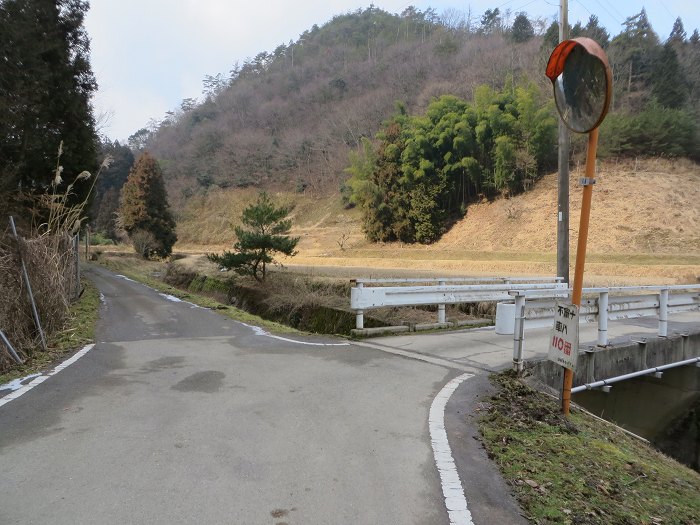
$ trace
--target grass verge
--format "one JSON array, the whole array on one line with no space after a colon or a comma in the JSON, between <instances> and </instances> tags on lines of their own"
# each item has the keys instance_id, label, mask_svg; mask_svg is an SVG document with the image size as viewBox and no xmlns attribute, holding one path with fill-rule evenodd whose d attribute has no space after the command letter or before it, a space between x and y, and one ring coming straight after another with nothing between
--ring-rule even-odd
<instances>
[{"instance_id":1,"label":"grass verge","mask_svg":"<svg viewBox=\"0 0 700 525\"><path fill-rule=\"evenodd\" d=\"M480 428L487 453L497 464L513 491L527 517L535 524L682 524L691 525L700 523L700 475L614 427L601 422L580 411L573 410L569 419L563 417L555 400L526 386L509 372L491 377L499 390L490 400L486 415L480 419Z\"/></svg>"},{"instance_id":2,"label":"grass verge","mask_svg":"<svg viewBox=\"0 0 700 525\"><path fill-rule=\"evenodd\" d=\"M78 301L70 307L68 319L64 329L52 335L47 342L48 349L46 352L40 351L35 351L31 358L21 365L16 365L4 374L0 374L0 385L19 378L48 369L54 363L66 357L73 352L94 341L95 327L99 314L99 306L100 302L98 289L88 280L83 278L82 282L84 289L83 293Z\"/></svg>"},{"instance_id":3,"label":"grass verge","mask_svg":"<svg viewBox=\"0 0 700 525\"><path fill-rule=\"evenodd\" d=\"M103 255L98 259L97 263L109 269L148 286L160 292L165 293L200 306L214 310L223 315L237 321L258 326L278 334L303 333L294 328L259 317L232 306L221 303L210 297L182 290L164 283L158 277L165 274L165 263L150 261L145 261L130 257L108 257Z\"/></svg>"}]
</instances>

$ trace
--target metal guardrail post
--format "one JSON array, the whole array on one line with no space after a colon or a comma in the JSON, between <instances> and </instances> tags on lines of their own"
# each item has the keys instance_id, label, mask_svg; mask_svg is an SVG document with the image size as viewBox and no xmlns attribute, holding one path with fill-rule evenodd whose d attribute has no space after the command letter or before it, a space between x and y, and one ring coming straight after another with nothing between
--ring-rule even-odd
<instances>
[{"instance_id":1,"label":"metal guardrail post","mask_svg":"<svg viewBox=\"0 0 700 525\"><path fill-rule=\"evenodd\" d=\"M364 311L362 310L357 310L356 313L356 329L363 329L364 327Z\"/></svg>"},{"instance_id":2,"label":"metal guardrail post","mask_svg":"<svg viewBox=\"0 0 700 525\"><path fill-rule=\"evenodd\" d=\"M438 305L438 323L443 324L446 322L446 307L444 303ZM443 286L446 284L445 281L439 281L439 286Z\"/></svg>"},{"instance_id":3,"label":"metal guardrail post","mask_svg":"<svg viewBox=\"0 0 700 525\"><path fill-rule=\"evenodd\" d=\"M598 340L597 342L598 346L607 346L609 341L608 336L608 325L609 303L609 292L600 292L598 302Z\"/></svg>"},{"instance_id":4,"label":"metal guardrail post","mask_svg":"<svg viewBox=\"0 0 700 525\"><path fill-rule=\"evenodd\" d=\"M514 335L513 368L516 372L521 373L524 367L523 352L524 339L525 301L525 293L522 291L511 291L510 294L514 296L515 300L515 314Z\"/></svg>"},{"instance_id":5,"label":"metal guardrail post","mask_svg":"<svg viewBox=\"0 0 700 525\"><path fill-rule=\"evenodd\" d=\"M356 310L356 329L363 329L364 327L364 311L362 310ZM363 283L361 282L355 282L356 287L359 288L363 288Z\"/></svg>"},{"instance_id":6,"label":"metal guardrail post","mask_svg":"<svg viewBox=\"0 0 700 525\"><path fill-rule=\"evenodd\" d=\"M669 289L665 288L659 291L659 320L658 335L661 337L667 337L668 327L668 307Z\"/></svg>"}]
</instances>

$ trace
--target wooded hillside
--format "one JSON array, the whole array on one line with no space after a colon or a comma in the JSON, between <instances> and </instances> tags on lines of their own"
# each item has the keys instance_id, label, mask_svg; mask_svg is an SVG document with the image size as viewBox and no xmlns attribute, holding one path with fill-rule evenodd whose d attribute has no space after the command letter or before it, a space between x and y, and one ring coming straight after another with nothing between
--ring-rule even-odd
<instances>
[{"instance_id":1,"label":"wooded hillside","mask_svg":"<svg viewBox=\"0 0 700 525\"><path fill-rule=\"evenodd\" d=\"M235 65L229 75L219 74L205 78L203 101L184 100L180 108L129 138L132 150L148 149L160 160L171 200L177 208L184 200L213 188L255 187L327 194L339 192L349 177L350 153L364 151L363 139L378 144L376 137L396 111L420 118L439 97L448 94L471 103L482 85L498 91L506 87L534 89L536 107L553 113L551 85L543 73L547 58L556 43L557 25L493 9L478 18L452 10L439 16L431 9L422 12L411 7L399 15L372 7L336 17L322 27L314 26L295 40ZM601 154L611 156L645 155L698 157L698 103L700 99L700 38L696 29L689 38L679 18L667 40L657 36L644 10L627 18L622 32L612 38L593 15L585 24L577 23L571 29L571 36L592 36L606 48L613 68L615 92L613 107L602 132ZM574 136L572 148L574 155L584 150L584 140ZM497 161L481 169L497 169Z\"/></svg>"},{"instance_id":2,"label":"wooded hillside","mask_svg":"<svg viewBox=\"0 0 700 525\"><path fill-rule=\"evenodd\" d=\"M465 20L456 14L453 20L438 19L434 13L406 10L400 17L372 8L337 17L322 27L313 27L294 42L280 46L271 53L264 52L234 68L229 80L220 76L208 79L206 101L195 106L186 100L181 109L168 116L145 143L162 162L173 200L213 185L228 187L255 185L275 185L326 192L338 192L341 181L347 178L348 152L359 147L362 137L374 137L382 122L392 114L396 101L402 101L409 113L424 110L433 98L448 93L470 100L474 89L484 83L501 88L508 77L528 77L547 87L540 69L546 57L540 51L541 39L533 38L516 46L504 31L494 29L480 36L467 29ZM150 135L146 129L139 138Z\"/></svg>"}]
</instances>

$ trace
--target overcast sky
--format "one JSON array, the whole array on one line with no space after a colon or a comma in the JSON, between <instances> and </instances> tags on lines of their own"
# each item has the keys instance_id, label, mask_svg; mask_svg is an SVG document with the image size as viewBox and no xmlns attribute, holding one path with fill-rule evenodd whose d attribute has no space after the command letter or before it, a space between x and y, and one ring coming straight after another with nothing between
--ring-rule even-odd
<instances>
[{"instance_id":1,"label":"overcast sky","mask_svg":"<svg viewBox=\"0 0 700 525\"><path fill-rule=\"evenodd\" d=\"M204 75L228 74L236 61L242 62L262 51L271 51L280 44L295 40L314 24L322 25L336 15L366 7L371 3L352 0L268 0L260 4L254 0L91 0L86 26L91 39L91 63L99 85L94 101L96 113L101 122L100 133L114 139L123 140L153 119L161 120L167 111L177 108L183 99L200 97ZM374 6L398 14L410 4L422 10L432 6L441 15L447 8L466 12L471 7L472 16L478 21L486 9L499 7L502 12L509 8L514 13L525 11L531 17L545 17L551 21L558 17L558 0L477 0L473 1L435 0L431 2L398 0L375 0ZM640 11L641 3L631 0L569 0L570 20L572 24L579 20L585 23L591 14L595 14L612 35L619 33L624 19ZM681 16L688 35L700 24L700 13L695 0L656 0L645 6L653 27L663 40L667 37L677 16Z\"/></svg>"}]
</instances>

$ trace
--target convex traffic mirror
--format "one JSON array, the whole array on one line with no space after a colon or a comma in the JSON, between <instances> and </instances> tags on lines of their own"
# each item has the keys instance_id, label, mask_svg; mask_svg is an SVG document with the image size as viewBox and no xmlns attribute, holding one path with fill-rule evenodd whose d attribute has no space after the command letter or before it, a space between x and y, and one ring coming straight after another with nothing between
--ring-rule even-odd
<instances>
[{"instance_id":1,"label":"convex traffic mirror","mask_svg":"<svg viewBox=\"0 0 700 525\"><path fill-rule=\"evenodd\" d=\"M581 37L561 42L555 49L549 59L545 75L553 82L555 101L559 113L565 125L571 130L578 133L586 133L598 127L604 119L610 104L612 88L612 75L606 54L600 46L592 39Z\"/></svg>"}]
</instances>

